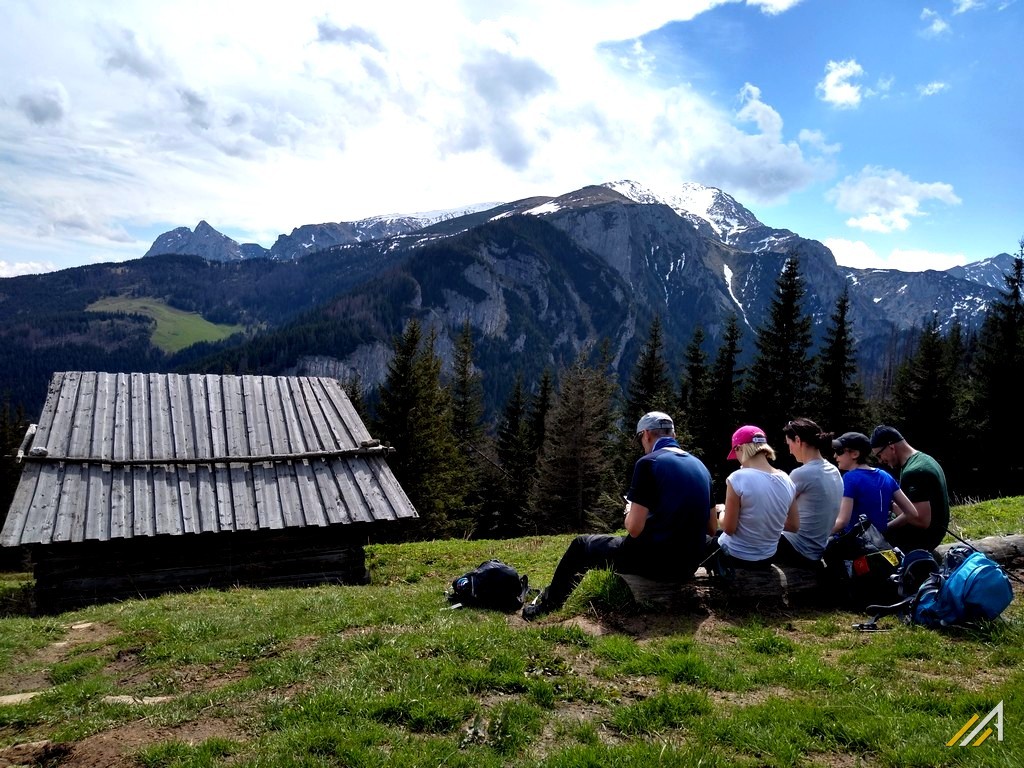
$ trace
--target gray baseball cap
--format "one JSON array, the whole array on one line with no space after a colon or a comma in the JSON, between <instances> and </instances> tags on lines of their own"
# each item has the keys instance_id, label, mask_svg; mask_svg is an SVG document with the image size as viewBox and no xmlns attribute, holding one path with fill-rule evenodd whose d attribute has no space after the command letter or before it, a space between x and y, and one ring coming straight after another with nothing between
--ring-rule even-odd
<instances>
[{"instance_id":1,"label":"gray baseball cap","mask_svg":"<svg viewBox=\"0 0 1024 768\"><path fill-rule=\"evenodd\" d=\"M646 430L661 429L674 430L674 424L672 418L667 414L663 412L652 411L647 413L639 419L636 428L636 434L638 435Z\"/></svg>"}]
</instances>

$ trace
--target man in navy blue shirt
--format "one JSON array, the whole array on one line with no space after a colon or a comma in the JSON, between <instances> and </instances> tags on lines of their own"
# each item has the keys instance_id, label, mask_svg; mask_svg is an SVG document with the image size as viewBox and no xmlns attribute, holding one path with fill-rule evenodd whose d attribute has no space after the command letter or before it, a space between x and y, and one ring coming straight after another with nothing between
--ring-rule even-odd
<instances>
[{"instance_id":1,"label":"man in navy blue shirt","mask_svg":"<svg viewBox=\"0 0 1024 768\"><path fill-rule=\"evenodd\" d=\"M672 418L663 412L649 412L637 423L636 436L645 454L636 462L626 505L624 523L628 536L598 535L583 535L576 537L560 560L550 584L533 603L524 607L522 617L530 620L561 607L587 570L598 568L611 568L620 572L635 573L663 580L680 581L692 576L703 556L711 507L711 477L701 460L683 450L677 443Z\"/></svg>"}]
</instances>

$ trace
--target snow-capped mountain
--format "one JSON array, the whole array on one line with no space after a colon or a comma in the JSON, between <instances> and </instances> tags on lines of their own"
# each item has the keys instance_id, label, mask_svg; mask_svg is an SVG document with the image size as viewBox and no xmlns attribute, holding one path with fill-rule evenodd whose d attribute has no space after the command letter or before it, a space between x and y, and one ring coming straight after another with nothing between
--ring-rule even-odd
<instances>
[{"instance_id":1,"label":"snow-capped mountain","mask_svg":"<svg viewBox=\"0 0 1024 768\"><path fill-rule=\"evenodd\" d=\"M729 245L739 234L748 230L764 226L751 212L722 190L692 182L684 183L678 193L666 196L659 195L635 181L624 180L601 185L616 191L635 202L643 204L665 204L681 216L693 222L699 230L701 223L707 224L718 238Z\"/></svg>"},{"instance_id":2,"label":"snow-capped mountain","mask_svg":"<svg viewBox=\"0 0 1024 768\"><path fill-rule=\"evenodd\" d=\"M268 249L254 243L240 244L217 231L204 220L199 223L194 232L187 227L180 227L159 236L145 255L180 254L198 255L211 261L229 261L247 258L270 258L280 260L291 260L336 246L353 244L404 235L444 221L464 216L493 207L499 203L481 203L457 208L407 214L387 214L350 222L307 224L293 229L291 233L279 235L277 241Z\"/></svg>"},{"instance_id":3,"label":"snow-capped mountain","mask_svg":"<svg viewBox=\"0 0 1024 768\"><path fill-rule=\"evenodd\" d=\"M161 236L148 253L192 253L220 261L260 255L277 260L295 260L304 255L329 249L368 276L377 268L361 262L386 252L392 265L420 248L444 249L447 241L474 230L481 242L473 246L485 261L521 244L488 245L492 227L509 225L503 232L515 232L524 214L560 231L575 250L595 256L621 280L621 288L603 301L624 313L613 336L622 354L627 354L641 319L631 308L627 297L665 318L665 332L679 339L687 339L700 324L710 341L717 342L730 314L735 314L751 333L761 324L773 297L775 281L789 255L798 255L807 288L804 308L822 334L839 296L848 289L853 327L864 356L877 356L891 342L892 331L907 332L935 316L943 327L955 319L975 327L997 293L993 290L1012 257L1004 256L944 273L913 273L843 270L825 246L787 230L767 226L734 198L720 189L687 182L670 194L658 193L631 179L580 188L557 196L538 196L501 204L487 203L426 213L373 216L359 221L303 225L280 237L270 249L237 244L202 221L194 234L184 227ZM475 308L478 300L446 287L454 313L472 317L481 328L493 330L506 322L504 299L492 292L509 280L500 272L513 267L495 262L496 273L485 280L475 267L458 279L463 267L450 266L451 279L475 286L491 297ZM522 272L542 281L543 268L535 265ZM448 309L435 307L436 316L445 317Z\"/></svg>"},{"instance_id":4,"label":"snow-capped mountain","mask_svg":"<svg viewBox=\"0 0 1024 768\"><path fill-rule=\"evenodd\" d=\"M1004 277L1012 268L1015 257L1007 253L1002 253L995 256L945 270L949 275L1002 291L1006 288Z\"/></svg>"}]
</instances>

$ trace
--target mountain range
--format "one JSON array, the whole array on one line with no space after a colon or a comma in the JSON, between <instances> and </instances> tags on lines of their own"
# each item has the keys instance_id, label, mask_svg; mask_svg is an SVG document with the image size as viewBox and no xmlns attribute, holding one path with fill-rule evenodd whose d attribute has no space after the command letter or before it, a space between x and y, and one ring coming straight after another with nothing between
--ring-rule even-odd
<instances>
[{"instance_id":1,"label":"mountain range","mask_svg":"<svg viewBox=\"0 0 1024 768\"><path fill-rule=\"evenodd\" d=\"M545 368L558 370L588 345L607 340L614 364L624 382L655 315L661 319L669 362L678 373L683 351L700 325L712 354L732 314L741 322L744 359L754 352L754 332L767 316L785 259L796 255L807 289L804 305L820 342L840 294L849 291L849 316L865 381L869 381L899 353L900 341L934 317L944 329L957 320L966 328L978 328L1014 258L1006 254L948 271L907 272L842 268L824 245L787 230L768 227L725 191L694 184L684 184L674 196L659 196L634 181L617 181L565 193L449 211L300 226L268 248L232 241L203 220L193 231L184 226L159 236L142 260L0 280L0 336L11 351L0 359L0 392L29 390L22 400L33 405L45 391L48 369L65 370L69 354L80 368L139 370L166 368L300 373L346 377L356 372L370 388L384 379L393 336L414 316L436 331L436 350L450 362L454 337L469 322L489 409L500 407L518 373L529 386ZM144 318L84 311L100 297L148 296L216 321L246 326L247 336L216 345L198 345L174 356L161 355L147 341L152 326Z\"/></svg>"}]
</instances>

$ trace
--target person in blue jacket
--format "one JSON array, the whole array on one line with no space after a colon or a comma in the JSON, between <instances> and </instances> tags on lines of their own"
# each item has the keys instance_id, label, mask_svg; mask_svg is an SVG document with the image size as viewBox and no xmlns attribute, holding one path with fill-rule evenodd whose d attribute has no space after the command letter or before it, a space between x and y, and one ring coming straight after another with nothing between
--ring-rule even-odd
<instances>
[{"instance_id":1,"label":"person in blue jacket","mask_svg":"<svg viewBox=\"0 0 1024 768\"><path fill-rule=\"evenodd\" d=\"M916 519L918 514L913 504L900 488L898 482L885 471L868 465L871 448L870 440L866 435L856 432L848 432L833 440L833 448L839 470L843 473L843 494L838 515L832 529L833 533L843 533L850 530L863 514L879 532L885 533L894 506L909 519Z\"/></svg>"},{"instance_id":2,"label":"person in blue jacket","mask_svg":"<svg viewBox=\"0 0 1024 768\"><path fill-rule=\"evenodd\" d=\"M661 580L676 581L692 577L703 556L711 511L711 477L705 465L697 458L681 448L675 437L674 424L669 414L655 411L642 416L636 425L636 438L645 454L635 463L631 487L626 497L624 524L627 536L593 534L577 536L570 544L557 566L550 585L532 603L523 607L522 618L529 620L560 608L587 571L596 568L611 568L619 572L634 573Z\"/></svg>"}]
</instances>

